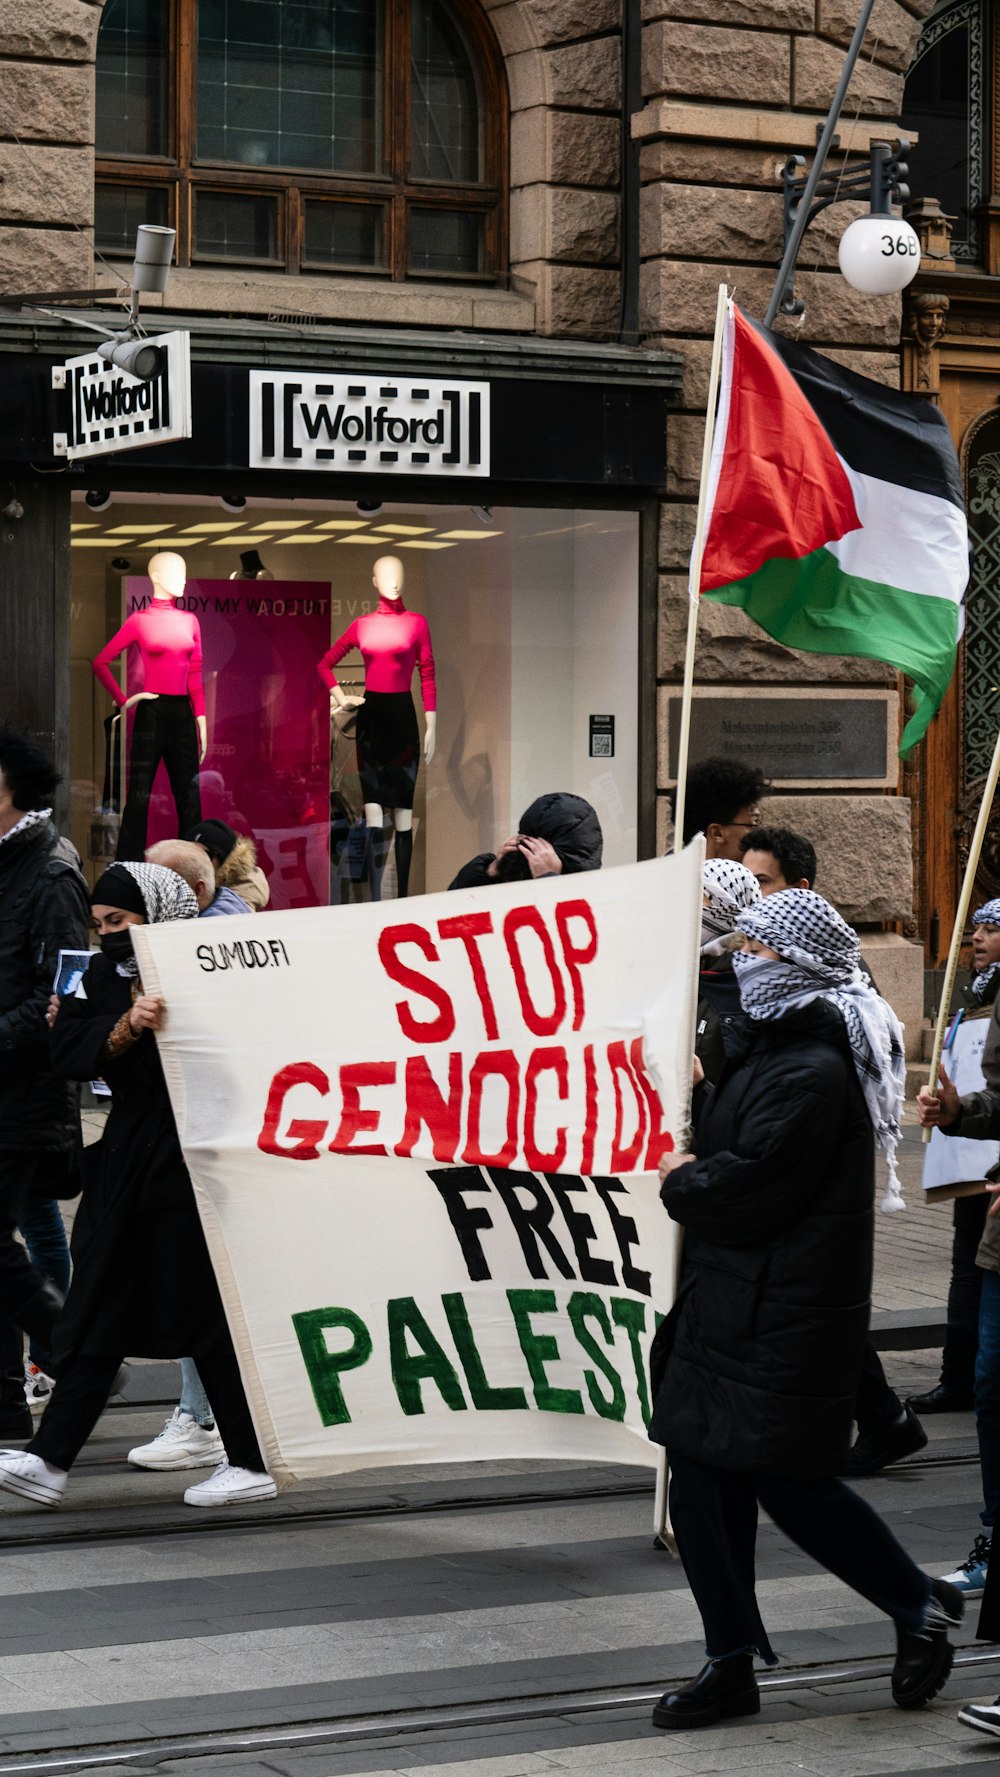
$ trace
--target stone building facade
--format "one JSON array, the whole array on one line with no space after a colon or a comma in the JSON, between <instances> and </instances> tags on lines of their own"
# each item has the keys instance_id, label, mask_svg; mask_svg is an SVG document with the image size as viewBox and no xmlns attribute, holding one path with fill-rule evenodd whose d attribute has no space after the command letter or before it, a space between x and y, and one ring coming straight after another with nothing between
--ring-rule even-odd
<instances>
[{"instance_id":1,"label":"stone building facade","mask_svg":"<svg viewBox=\"0 0 1000 1777\"><path fill-rule=\"evenodd\" d=\"M750 314L763 313L781 251L780 167L790 152L811 156L855 20L854 0L476 0L491 34L506 95L503 123L509 203L508 261L493 284L372 277L191 264L174 270L167 299L172 315L265 322L276 314L338 326L421 328L464 335L597 343L680 355L683 387L672 399L658 535L658 627L654 685L645 687L650 713L658 701L657 846L668 830L669 761L664 736L668 700L681 674L687 559L692 536L716 288L723 279ZM107 288L107 259L94 259L94 60L105 0L0 1L0 293ZM919 1023L922 957L904 935L915 936L910 807L896 766L882 783L859 790L823 779L777 788L766 812L816 834L825 888L851 918L871 929L885 958L879 969L914 1026ZM803 320L780 324L865 375L899 385L901 327L900 300L866 298L848 288L836 266L836 240L853 211L838 204L807 235L795 288L806 304ZM708 604L702 612L698 683L741 700L766 688L832 699L902 687L876 664L796 655L767 639L739 611ZM905 74L931 0L880 0L842 117L841 151L855 157L898 132Z\"/></svg>"}]
</instances>

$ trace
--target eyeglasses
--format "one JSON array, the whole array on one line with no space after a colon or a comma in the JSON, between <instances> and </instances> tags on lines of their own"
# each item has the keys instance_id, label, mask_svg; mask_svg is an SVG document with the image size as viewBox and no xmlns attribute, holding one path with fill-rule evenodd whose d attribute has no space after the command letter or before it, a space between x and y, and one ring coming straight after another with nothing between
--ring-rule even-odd
<instances>
[{"instance_id":1,"label":"eyeglasses","mask_svg":"<svg viewBox=\"0 0 1000 1777\"><path fill-rule=\"evenodd\" d=\"M720 824L725 827L733 827L744 828L751 831L759 825L759 819L753 819L748 821L733 821Z\"/></svg>"}]
</instances>

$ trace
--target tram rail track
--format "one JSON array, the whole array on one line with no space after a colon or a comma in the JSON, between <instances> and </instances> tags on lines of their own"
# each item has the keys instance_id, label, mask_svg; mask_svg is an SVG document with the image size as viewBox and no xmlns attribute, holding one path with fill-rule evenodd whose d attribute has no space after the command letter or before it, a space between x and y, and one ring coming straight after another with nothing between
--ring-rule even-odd
<instances>
[{"instance_id":1,"label":"tram rail track","mask_svg":"<svg viewBox=\"0 0 1000 1777\"><path fill-rule=\"evenodd\" d=\"M125 1767L143 1770L176 1760L278 1752L389 1746L395 1741L486 1727L507 1728L559 1718L579 1719L594 1714L650 1708L668 1685L688 1681L691 1673L621 1686L567 1690L456 1704L329 1717L324 1720L264 1728L228 1729L198 1734L170 1734L133 1741L107 1741L99 1745L16 1756L0 1755L0 1777L31 1771L41 1777L71 1777L72 1773ZM805 1664L759 1675L758 1684L765 1696L889 1679L893 1665L888 1659L863 1657L830 1664ZM1000 1649L961 1648L956 1651L953 1671L959 1673L1000 1669Z\"/></svg>"},{"instance_id":2,"label":"tram rail track","mask_svg":"<svg viewBox=\"0 0 1000 1777\"><path fill-rule=\"evenodd\" d=\"M581 1476L580 1484L503 1486L503 1477L492 1477L491 1492L475 1487L444 1492L415 1483L402 1483L385 1491L371 1490L374 1497L332 1500L325 1494L311 1507L308 1495L291 1490L274 1501L248 1510L228 1506L223 1516L195 1513L178 1505L150 1504L95 1506L42 1518L34 1514L0 1515L0 1551L29 1545L36 1549L219 1534L250 1529L264 1533L309 1525L478 1511L489 1512L653 1496L655 1484L652 1471L642 1471L632 1480L594 1481ZM973 1448L915 1457L885 1472L900 1477L978 1466L978 1452ZM92 1475L119 1469L118 1461L81 1462L80 1468Z\"/></svg>"}]
</instances>

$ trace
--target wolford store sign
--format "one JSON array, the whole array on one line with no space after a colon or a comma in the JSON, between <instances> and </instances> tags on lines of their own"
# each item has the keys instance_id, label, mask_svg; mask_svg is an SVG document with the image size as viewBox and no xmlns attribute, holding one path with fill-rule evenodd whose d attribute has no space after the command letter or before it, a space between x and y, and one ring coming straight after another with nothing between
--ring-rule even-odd
<instances>
[{"instance_id":1,"label":"wolford store sign","mask_svg":"<svg viewBox=\"0 0 1000 1777\"><path fill-rule=\"evenodd\" d=\"M490 384L366 375L263 371L250 373L250 466L326 470L333 468L365 473L488 476L490 468Z\"/></svg>"},{"instance_id":2,"label":"wolford store sign","mask_svg":"<svg viewBox=\"0 0 1000 1777\"><path fill-rule=\"evenodd\" d=\"M192 437L190 333L185 330L156 336L152 342L162 353L160 374L143 381L91 352L72 359L53 370L53 385L69 394L69 431L53 435L53 454L75 460Z\"/></svg>"}]
</instances>

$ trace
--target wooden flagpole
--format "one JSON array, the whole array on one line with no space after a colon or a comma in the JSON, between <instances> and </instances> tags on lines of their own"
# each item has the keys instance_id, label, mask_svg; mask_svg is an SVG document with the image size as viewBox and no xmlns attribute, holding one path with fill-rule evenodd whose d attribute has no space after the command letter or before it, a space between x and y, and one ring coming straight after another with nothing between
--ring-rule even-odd
<instances>
[{"instance_id":1,"label":"wooden flagpole","mask_svg":"<svg viewBox=\"0 0 1000 1777\"><path fill-rule=\"evenodd\" d=\"M701 573L707 517L707 502L728 295L727 284L719 284L707 397L697 514L690 563L688 617L675 798L673 851L677 854L682 850L691 723ZM666 1451L658 1452L654 1509L654 1546L677 1554L676 1543L669 1525L668 1496L669 1465ZM678 1246L678 1270L682 1249Z\"/></svg>"},{"instance_id":2,"label":"wooden flagpole","mask_svg":"<svg viewBox=\"0 0 1000 1777\"><path fill-rule=\"evenodd\" d=\"M974 832L954 922L945 976L940 997L929 1075L930 1091L936 1093L945 1037L950 1018L950 1010L961 946L988 824L1000 776L1000 731L997 739ZM923 1132L923 1141L928 1144L933 1132L927 1127Z\"/></svg>"},{"instance_id":3,"label":"wooden flagpole","mask_svg":"<svg viewBox=\"0 0 1000 1777\"><path fill-rule=\"evenodd\" d=\"M718 393L728 292L726 283L719 284L712 355L710 367L696 524L690 561L689 601L675 799L673 851L678 852L682 849L693 695L694 668L700 595L700 585L707 516L706 508L715 426L715 412Z\"/></svg>"}]
</instances>

